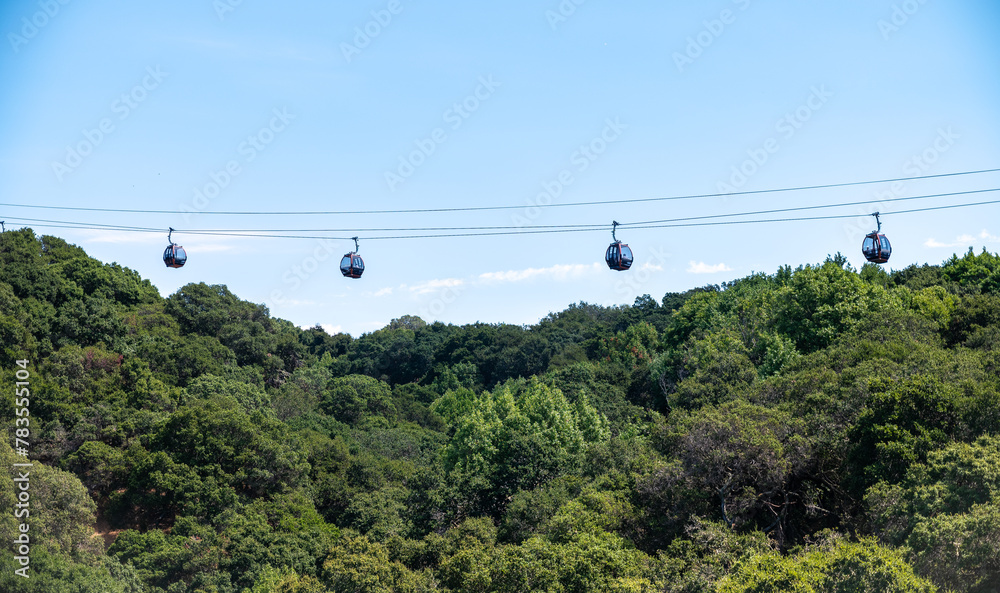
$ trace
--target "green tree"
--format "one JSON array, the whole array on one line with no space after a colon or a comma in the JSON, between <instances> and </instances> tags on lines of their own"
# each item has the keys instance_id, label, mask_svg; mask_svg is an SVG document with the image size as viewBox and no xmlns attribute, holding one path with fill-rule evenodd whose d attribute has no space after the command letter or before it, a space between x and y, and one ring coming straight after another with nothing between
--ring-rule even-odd
<instances>
[{"instance_id":1,"label":"green tree","mask_svg":"<svg viewBox=\"0 0 1000 593\"><path fill-rule=\"evenodd\" d=\"M213 561L214 554L209 542L195 536L168 535L158 530L143 532L132 530L126 530L118 536L108 551L108 555L122 563L134 565L137 576L148 586L158 587L161 591L169 588L172 583L185 579L191 579L198 569L198 565Z\"/></svg>"},{"instance_id":2,"label":"green tree","mask_svg":"<svg viewBox=\"0 0 1000 593\"><path fill-rule=\"evenodd\" d=\"M953 282L970 292L996 292L1000 285L1000 256L987 252L984 248L978 256L970 246L969 251L961 258L954 254L941 268L941 273L946 280Z\"/></svg>"},{"instance_id":3,"label":"green tree","mask_svg":"<svg viewBox=\"0 0 1000 593\"><path fill-rule=\"evenodd\" d=\"M327 589L319 580L314 577L299 575L288 569L281 570L268 566L258 577L253 587L249 589L249 593L327 593Z\"/></svg>"},{"instance_id":4,"label":"green tree","mask_svg":"<svg viewBox=\"0 0 1000 593\"><path fill-rule=\"evenodd\" d=\"M75 475L34 461L32 468L14 468L12 464L27 462L24 458L16 456L10 445L14 438L0 432L4 437L0 446L0 462L10 470L0 473L0 492L4 493L0 498L0 512L4 518L0 524L0 536L9 543L15 539L17 525L23 521L30 525L30 537L33 542L43 543L54 552L64 555L76 553L91 554L97 551L99 544L92 538L95 519L96 504L88 495L85 487ZM16 499L14 495L22 490L25 483L30 493L29 506L21 510L27 510L28 515L14 521ZM14 479L20 473L26 473L28 481L15 483Z\"/></svg>"},{"instance_id":5,"label":"green tree","mask_svg":"<svg viewBox=\"0 0 1000 593\"><path fill-rule=\"evenodd\" d=\"M751 521L766 531L775 530L782 537L786 518L793 504L801 498L795 487L801 483L799 477L810 461L811 442L804 436L804 424L787 413L738 400L721 406L703 408L684 421L675 448L676 454L683 465L685 477L716 500L724 521L732 527Z\"/></svg>"},{"instance_id":6,"label":"green tree","mask_svg":"<svg viewBox=\"0 0 1000 593\"><path fill-rule=\"evenodd\" d=\"M669 371L663 370L659 380L661 387L666 387L672 403L686 409L696 409L705 405L718 404L748 395L758 376L757 371L749 357L750 352L732 332L717 332L695 341L683 351L679 369ZM667 374L673 374L682 379L670 390L671 382Z\"/></svg>"},{"instance_id":7,"label":"green tree","mask_svg":"<svg viewBox=\"0 0 1000 593\"><path fill-rule=\"evenodd\" d=\"M232 398L214 398L206 401L198 400L180 409L167 420L152 439L153 446L169 454L174 461L202 471L205 475L231 486L241 493L251 496L260 496L267 492L279 491L291 484L308 471L308 465L294 449L287 428L267 413L258 410L249 415Z\"/></svg>"},{"instance_id":8,"label":"green tree","mask_svg":"<svg viewBox=\"0 0 1000 593\"><path fill-rule=\"evenodd\" d=\"M881 379L873 381L870 387L872 395L869 405L861 414L850 433L851 441L855 443L850 458L857 474L856 479L863 493L864 488L880 480L898 482L912 463L924 460L929 451L948 442L957 430L960 419L959 412L960 394L954 387L944 384L934 376L918 375L899 383Z\"/></svg>"},{"instance_id":9,"label":"green tree","mask_svg":"<svg viewBox=\"0 0 1000 593\"><path fill-rule=\"evenodd\" d=\"M931 583L917 576L899 553L880 546L872 540L853 542L837 540L793 556L783 556L776 554L757 555L739 564L733 574L723 579L717 589L722 593L780 593L790 592L813 593L884 593L933 592L937 590Z\"/></svg>"},{"instance_id":10,"label":"green tree","mask_svg":"<svg viewBox=\"0 0 1000 593\"><path fill-rule=\"evenodd\" d=\"M267 393L258 386L230 379L225 379L211 375L205 375L191 382L185 390L187 400L209 400L217 398L231 398L239 404L244 413L249 414L268 409L270 405L270 399Z\"/></svg>"},{"instance_id":11,"label":"green tree","mask_svg":"<svg viewBox=\"0 0 1000 593\"><path fill-rule=\"evenodd\" d=\"M23 567L14 560L14 555L6 550L0 553L0 590L21 593L145 593L149 590L143 583L132 566L128 564L123 565L114 558L65 555L51 550L46 545L32 546L30 566L27 579L17 575L14 571Z\"/></svg>"},{"instance_id":12,"label":"green tree","mask_svg":"<svg viewBox=\"0 0 1000 593\"><path fill-rule=\"evenodd\" d=\"M363 537L345 537L343 541L332 547L323 563L320 580L334 593L414 593L432 590L433 582L430 575L413 572L400 563L390 559L387 549L382 545L371 542Z\"/></svg>"},{"instance_id":13,"label":"green tree","mask_svg":"<svg viewBox=\"0 0 1000 593\"><path fill-rule=\"evenodd\" d=\"M812 352L831 344L835 337L856 327L863 319L884 314L888 308L901 305L885 288L867 283L857 274L828 259L822 266L805 266L796 270L789 283L780 289L775 298L775 321L778 330L793 340L801 352Z\"/></svg>"},{"instance_id":14,"label":"green tree","mask_svg":"<svg viewBox=\"0 0 1000 593\"><path fill-rule=\"evenodd\" d=\"M328 385L320 405L324 412L347 424L356 425L365 418L379 416L387 418L395 417L395 409L392 402L391 388L385 383L364 375L349 375L351 376L334 378Z\"/></svg>"},{"instance_id":15,"label":"green tree","mask_svg":"<svg viewBox=\"0 0 1000 593\"><path fill-rule=\"evenodd\" d=\"M586 442L605 441L610 435L606 420L584 402L574 408L559 390L533 380L524 384L510 383L476 398L470 412L458 417L454 433L443 454L445 470L462 493L461 497L472 503L471 513L485 512L498 517L510 497L520 489L531 489L561 474L579 472Z\"/></svg>"},{"instance_id":16,"label":"green tree","mask_svg":"<svg viewBox=\"0 0 1000 593\"><path fill-rule=\"evenodd\" d=\"M881 482L868 490L865 499L871 523L877 534L889 543L906 546L911 560L920 574L949 589L961 592L989 591L1000 585L1000 496L1000 436L983 436L973 443L956 443L929 453L926 463L912 465L900 484Z\"/></svg>"}]
</instances>

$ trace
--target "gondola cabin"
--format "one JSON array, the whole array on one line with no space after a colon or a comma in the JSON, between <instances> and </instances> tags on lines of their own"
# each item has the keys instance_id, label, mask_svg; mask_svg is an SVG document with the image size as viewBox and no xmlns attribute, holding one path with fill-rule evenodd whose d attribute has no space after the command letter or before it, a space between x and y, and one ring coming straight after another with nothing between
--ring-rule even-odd
<instances>
[{"instance_id":1,"label":"gondola cabin","mask_svg":"<svg viewBox=\"0 0 1000 593\"><path fill-rule=\"evenodd\" d=\"M360 279L364 271L364 262L361 256L353 252L351 252L343 256L340 266L343 276L350 278Z\"/></svg>"},{"instance_id":2,"label":"gondola cabin","mask_svg":"<svg viewBox=\"0 0 1000 593\"><path fill-rule=\"evenodd\" d=\"M184 266L187 260L187 254L183 247L172 243L165 249L163 256L163 260L166 266L172 268L180 268Z\"/></svg>"},{"instance_id":3,"label":"gondola cabin","mask_svg":"<svg viewBox=\"0 0 1000 593\"><path fill-rule=\"evenodd\" d=\"M887 262L891 254L891 246L886 236L880 233L881 229L880 213L876 212L871 215L876 218L877 228L865 237L862 247L863 254L868 261L877 264L883 264Z\"/></svg>"},{"instance_id":4,"label":"gondola cabin","mask_svg":"<svg viewBox=\"0 0 1000 593\"><path fill-rule=\"evenodd\" d=\"M880 234L876 231L869 234L865 237L862 248L863 254L868 261L877 264L884 264L889 260L891 253L891 246L889 241L885 235Z\"/></svg>"},{"instance_id":5,"label":"gondola cabin","mask_svg":"<svg viewBox=\"0 0 1000 593\"><path fill-rule=\"evenodd\" d=\"M610 269L620 271L625 271L629 269L633 262L633 255L628 245L617 240L609 246L606 255L606 262Z\"/></svg>"}]
</instances>

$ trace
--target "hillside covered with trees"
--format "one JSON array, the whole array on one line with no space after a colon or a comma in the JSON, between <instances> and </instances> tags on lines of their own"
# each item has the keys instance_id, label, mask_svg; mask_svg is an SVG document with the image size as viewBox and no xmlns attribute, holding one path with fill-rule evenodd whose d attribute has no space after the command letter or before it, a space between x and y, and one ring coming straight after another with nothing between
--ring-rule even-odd
<instances>
[{"instance_id":1,"label":"hillside covered with trees","mask_svg":"<svg viewBox=\"0 0 1000 593\"><path fill-rule=\"evenodd\" d=\"M294 326L219 285L189 284L165 299L133 270L90 259L82 249L27 229L0 234L0 376L3 387L0 498L0 591L42 593L607 592L991 592L1000 588L1000 257L985 251L888 273L873 265L854 271L839 255L822 262L614 307L576 303L530 327L481 324L453 326L406 316L358 339ZM17 576L18 490L13 464L30 462L30 579ZM18 361L29 361L30 406L17 398ZM15 436L27 424L30 461L17 454ZM21 407L30 409L30 423L17 423Z\"/></svg>"}]
</instances>

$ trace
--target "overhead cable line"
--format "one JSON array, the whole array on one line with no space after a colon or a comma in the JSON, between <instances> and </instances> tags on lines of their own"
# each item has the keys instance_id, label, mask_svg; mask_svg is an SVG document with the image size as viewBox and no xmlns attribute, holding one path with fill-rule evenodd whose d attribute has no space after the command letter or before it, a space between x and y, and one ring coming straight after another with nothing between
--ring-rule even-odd
<instances>
[{"instance_id":1,"label":"overhead cable line","mask_svg":"<svg viewBox=\"0 0 1000 593\"><path fill-rule=\"evenodd\" d=\"M347 215L402 214L488 211L522 209L524 205L413 209L341 211L202 211L195 212L185 211L73 207L65 206L50 206L30 204L0 203L0 206L10 207L89 212L182 215L227 215L231 216L250 215L282 216L289 215ZM722 197L754 195L846 187L973 175L998 172L1000 168L920 176L780 188L731 192L727 193L698 194L662 197L547 204L536 204L531 207L546 208L588 206L713 198Z\"/></svg>"},{"instance_id":2,"label":"overhead cable line","mask_svg":"<svg viewBox=\"0 0 1000 593\"><path fill-rule=\"evenodd\" d=\"M45 223L56 225L65 225L65 228L74 228L77 226L83 226L89 229L93 229L95 227L107 230L121 230L151 232L162 232L164 229L157 227L140 227L128 225L115 225L100 223L94 223L70 221L11 217L10 220Z\"/></svg>"},{"instance_id":3,"label":"overhead cable line","mask_svg":"<svg viewBox=\"0 0 1000 593\"><path fill-rule=\"evenodd\" d=\"M391 240L470 237L503 236L603 231L607 229L587 228L550 228L513 231L479 232L362 237L366 240ZM788 218L695 222L661 223L645 224L635 223L628 228L639 229L683 228L745 224L812 221L857 218L859 214L834 215ZM206 236L322 240L353 240L355 237L338 237L319 235L280 235L239 232L217 232L183 231L173 230L187 234L194 234ZM999 200L972 203L954 204L888 212L879 212L883 216L999 204ZM127 228L112 229L86 226L79 226L46 224L36 225L42 228L70 228L80 230L116 230L148 233L153 232L160 233L163 229Z\"/></svg>"},{"instance_id":4,"label":"overhead cable line","mask_svg":"<svg viewBox=\"0 0 1000 593\"><path fill-rule=\"evenodd\" d=\"M808 206L766 210L743 213L708 215L702 216L648 221L622 224L623 227L636 228L640 225L720 218L735 216L746 216L821 209L854 206L871 204L873 200L864 201ZM884 203L965 195L994 192L1000 191L1000 188L985 189L916 196L879 200L879 203Z\"/></svg>"},{"instance_id":5,"label":"overhead cable line","mask_svg":"<svg viewBox=\"0 0 1000 593\"><path fill-rule=\"evenodd\" d=\"M305 229L177 229L176 232L195 235L219 235L248 236L244 233L327 233L352 232L420 232L485 231L516 230L525 228L522 226L479 226L475 227L441 227L328 229L330 228ZM754 211L686 217L625 223L619 225L625 228L644 228L649 225L759 215L855 206L871 204L871 200L861 201ZM986 193L1000 191L1000 188L984 189L904 197L881 200L880 203L886 203ZM596 224L532 225L531 230L605 229L607 223ZM155 228L100 224L92 225L112 230L121 230L151 232L162 232L162 229ZM81 223L41 219L11 218L13 220L48 223L64 225L86 225L89 223Z\"/></svg>"},{"instance_id":6,"label":"overhead cable line","mask_svg":"<svg viewBox=\"0 0 1000 593\"><path fill-rule=\"evenodd\" d=\"M833 215L791 218L743 220L677 224L658 224L629 227L633 229L682 228L708 226L718 226L743 224L812 221L857 218L858 214L849 214L847 215ZM1000 200L948 205L911 209L892 212L881 212L877 213L883 217L887 216L941 210L988 205L1000 204Z\"/></svg>"}]
</instances>

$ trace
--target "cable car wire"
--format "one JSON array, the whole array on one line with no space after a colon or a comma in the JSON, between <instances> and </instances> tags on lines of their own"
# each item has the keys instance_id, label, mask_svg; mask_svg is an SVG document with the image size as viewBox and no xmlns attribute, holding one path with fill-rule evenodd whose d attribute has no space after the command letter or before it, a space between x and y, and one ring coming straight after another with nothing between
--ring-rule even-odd
<instances>
[{"instance_id":1,"label":"cable car wire","mask_svg":"<svg viewBox=\"0 0 1000 593\"><path fill-rule=\"evenodd\" d=\"M255 236L246 233L325 233L348 232L411 232L494 231L523 229L523 226L479 226L477 227L426 227L404 228L312 229L205 229L175 230L180 233L199 235L240 236ZM872 200L742 212L623 223L618 224L624 228L649 228L649 225L745 216L757 216L767 214L856 206L871 204ZM1000 191L1000 188L984 189L895 198L880 200L879 203L885 203L968 195ZM531 230L599 229L605 228L607 224L570 224L566 225L532 225ZM159 228L123 226L94 223L93 225L111 230L120 230L150 232L162 232ZM12 218L14 220L49 223L64 225L85 225L89 223L80 223L40 219ZM275 238L283 235L261 235L260 237ZM77 228L71 226L57 228Z\"/></svg>"},{"instance_id":2,"label":"cable car wire","mask_svg":"<svg viewBox=\"0 0 1000 593\"><path fill-rule=\"evenodd\" d=\"M351 215L465 212L522 209L525 205L417 209L343 211L221 211L187 212L164 210L97 208L37 205L33 204L0 203L0 206L10 207L89 212L153 214L183 215L188 214L237 216L242 215L263 215L272 216L295 215ZM855 186L973 175L998 172L1000 168L920 176L803 186L722 193L698 194L675 196L582 202L545 204L535 204L534 207L544 208L591 206L696 199L776 193L847 187Z\"/></svg>"},{"instance_id":3,"label":"cable car wire","mask_svg":"<svg viewBox=\"0 0 1000 593\"><path fill-rule=\"evenodd\" d=\"M477 232L361 237L365 240L390 240L502 236L580 232L604 232L607 225L598 225L602 228L577 228L533 229L514 231ZM634 229L688 228L697 227L788 222L799 222L856 218L862 214L832 215L788 218L695 222L643 224L635 223L627 228ZM209 236L322 240L353 240L353 237L338 237L319 235L277 235L242 232L216 232L182 231L175 230L174 232ZM973 203L953 204L879 213L884 216L1000 204L1000 199ZM79 230L115 230L150 233L160 233L164 229L126 228L110 229L102 227L88 226L81 222L80 226L38 224L39 228L71 228ZM986 191L1000 191L995 189Z\"/></svg>"},{"instance_id":4,"label":"cable car wire","mask_svg":"<svg viewBox=\"0 0 1000 593\"><path fill-rule=\"evenodd\" d=\"M97 227L109 230L121 230L151 232L162 232L164 229L157 227L139 227L128 225L115 225L100 223L89 223L70 221L24 218L11 217L11 220L34 222L49 223L53 225L66 225L58 228L74 228L79 225L84 225L88 228L93 227Z\"/></svg>"},{"instance_id":5,"label":"cable car wire","mask_svg":"<svg viewBox=\"0 0 1000 593\"><path fill-rule=\"evenodd\" d=\"M718 218L723 218L733 216L745 216L820 209L854 206L871 204L873 200L864 201L797 207L759 211L747 213L723 214L649 221L622 224L619 226L634 228L638 225ZM985 189L965 191L887 199L879 200L879 203L886 203L903 201L985 193L1000 191L1000 188Z\"/></svg>"}]
</instances>

